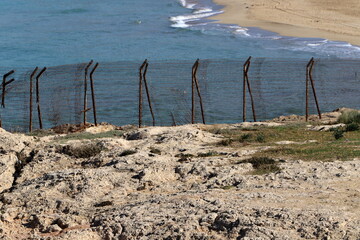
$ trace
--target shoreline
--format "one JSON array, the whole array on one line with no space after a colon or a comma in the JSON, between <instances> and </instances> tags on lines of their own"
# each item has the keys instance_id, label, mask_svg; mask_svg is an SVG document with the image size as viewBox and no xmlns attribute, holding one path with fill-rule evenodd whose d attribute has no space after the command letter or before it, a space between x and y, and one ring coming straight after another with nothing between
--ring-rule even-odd
<instances>
[{"instance_id":1,"label":"shoreline","mask_svg":"<svg viewBox=\"0 0 360 240\"><path fill-rule=\"evenodd\" d=\"M360 12L356 12L360 4L354 0L346 0L345 4L339 0L323 1L306 0L301 2L294 2L287 0L280 2L261 0L254 0L251 4L244 0L213 0L216 4L224 6L224 12L218 15L213 16L208 19L216 20L220 23L229 24L236 24L242 27L255 27L277 33L283 36L309 38L320 38L334 41L347 42L356 46L360 46Z\"/></svg>"}]
</instances>

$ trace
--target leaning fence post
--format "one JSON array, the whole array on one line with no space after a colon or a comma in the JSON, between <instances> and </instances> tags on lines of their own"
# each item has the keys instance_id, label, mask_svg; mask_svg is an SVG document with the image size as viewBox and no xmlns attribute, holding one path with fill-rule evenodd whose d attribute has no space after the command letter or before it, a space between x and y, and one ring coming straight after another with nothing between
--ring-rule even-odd
<instances>
[{"instance_id":1,"label":"leaning fence post","mask_svg":"<svg viewBox=\"0 0 360 240\"><path fill-rule=\"evenodd\" d=\"M321 116L320 108L318 102L317 96L315 88L314 83L312 76L312 72L314 64L315 63L313 59L312 58L312 62L309 70L309 77L312 88L315 101L319 118L319 119L323 118Z\"/></svg>"},{"instance_id":2,"label":"leaning fence post","mask_svg":"<svg viewBox=\"0 0 360 240\"><path fill-rule=\"evenodd\" d=\"M306 97L305 102L305 119L307 123L309 115L308 102L308 94L309 88L308 90L309 74L309 69L313 59L312 57L306 66L306 82L305 97Z\"/></svg>"},{"instance_id":3,"label":"leaning fence post","mask_svg":"<svg viewBox=\"0 0 360 240\"><path fill-rule=\"evenodd\" d=\"M39 91L40 93L39 86L39 79L41 75L45 72L47 68L45 66L36 77L36 98L38 114L39 124L40 129L43 129L42 119L40 103L40 96Z\"/></svg>"},{"instance_id":4,"label":"leaning fence post","mask_svg":"<svg viewBox=\"0 0 360 240\"><path fill-rule=\"evenodd\" d=\"M7 85L14 81L14 79L9 80L11 81L6 82L6 79L7 77L15 72L16 71L12 70L7 73L3 75L2 88L2 100L1 105L4 109L5 107L5 95L6 91L5 90Z\"/></svg>"},{"instance_id":5,"label":"leaning fence post","mask_svg":"<svg viewBox=\"0 0 360 240\"><path fill-rule=\"evenodd\" d=\"M83 118L83 123L85 126L86 122L86 117L87 111L91 110L89 109L91 108L87 108L87 76L89 67L92 65L93 61L92 59L87 65L85 68L84 83L84 101Z\"/></svg>"},{"instance_id":6,"label":"leaning fence post","mask_svg":"<svg viewBox=\"0 0 360 240\"><path fill-rule=\"evenodd\" d=\"M192 103L191 112L191 123L194 124L195 122L195 83L194 79L195 77L195 73L196 61L192 68L192 77L191 82L192 80L192 86L191 90L192 94L192 100L191 98Z\"/></svg>"},{"instance_id":7,"label":"leaning fence post","mask_svg":"<svg viewBox=\"0 0 360 240\"><path fill-rule=\"evenodd\" d=\"M170 112L170 113L172 120L172 126L177 126L174 114L172 113L174 112Z\"/></svg>"},{"instance_id":8,"label":"leaning fence post","mask_svg":"<svg viewBox=\"0 0 360 240\"><path fill-rule=\"evenodd\" d=\"M196 88L198 95L199 98L201 111L203 124L205 124L204 108L203 107L202 97L200 91L199 84L197 78L197 72L199 64L199 59L197 59L194 65L195 65L193 77Z\"/></svg>"},{"instance_id":9,"label":"leaning fence post","mask_svg":"<svg viewBox=\"0 0 360 240\"><path fill-rule=\"evenodd\" d=\"M145 69L143 75L144 85L145 83L145 88L147 96L149 107L150 111L152 116L153 126L155 126L155 119L152 106L150 95L147 82L146 75L148 67L148 65L149 65L147 61L146 60Z\"/></svg>"},{"instance_id":10,"label":"leaning fence post","mask_svg":"<svg viewBox=\"0 0 360 240\"><path fill-rule=\"evenodd\" d=\"M256 122L256 118L255 107L254 101L251 88L250 83L248 76L248 73L251 62L250 63L251 57L249 57L247 63L245 71L245 77L249 93L251 102L253 117L254 122Z\"/></svg>"},{"instance_id":11,"label":"leaning fence post","mask_svg":"<svg viewBox=\"0 0 360 240\"><path fill-rule=\"evenodd\" d=\"M29 105L30 103L29 109L30 113L29 114L29 132L32 132L32 120L33 114L32 116L33 108L33 78L36 73L38 69L38 67L36 67L33 71L30 76L30 85L29 89L30 93Z\"/></svg>"},{"instance_id":12,"label":"leaning fence post","mask_svg":"<svg viewBox=\"0 0 360 240\"><path fill-rule=\"evenodd\" d=\"M94 122L96 127L97 125L97 120L96 109L95 96L94 89L93 78L93 74L97 68L99 64L100 63L96 63L90 74L91 91L92 95L92 102L93 108Z\"/></svg>"},{"instance_id":13,"label":"leaning fence post","mask_svg":"<svg viewBox=\"0 0 360 240\"><path fill-rule=\"evenodd\" d=\"M138 125L140 129L142 125L142 101L143 103L142 94L142 81L143 75L142 71L147 62L147 59L145 59L145 60L141 66L140 65L139 72L139 91L138 114Z\"/></svg>"},{"instance_id":14,"label":"leaning fence post","mask_svg":"<svg viewBox=\"0 0 360 240\"><path fill-rule=\"evenodd\" d=\"M250 82L248 78L248 73L250 65L251 55L246 61L243 66L243 122L247 121L246 120L246 86L247 86L249 93L252 107L253 117L253 118L256 123L256 118L255 107L252 93L250 85Z\"/></svg>"}]
</instances>

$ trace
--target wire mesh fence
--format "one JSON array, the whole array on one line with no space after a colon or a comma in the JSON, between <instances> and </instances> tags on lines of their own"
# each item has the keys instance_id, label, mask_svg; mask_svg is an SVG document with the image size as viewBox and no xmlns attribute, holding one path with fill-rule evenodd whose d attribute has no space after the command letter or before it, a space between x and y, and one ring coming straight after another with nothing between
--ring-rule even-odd
<instances>
[{"instance_id":1,"label":"wire mesh fence","mask_svg":"<svg viewBox=\"0 0 360 240\"><path fill-rule=\"evenodd\" d=\"M138 124L139 106L139 69L142 63L136 62L101 62L95 71L91 65L86 76L85 71L87 63L50 67L38 78L38 89L36 85L36 78L32 80L33 94L30 98L30 76L34 69L19 68L4 80L0 87L1 99L4 99L5 108L0 109L1 126L7 130L24 132L29 130L31 114L33 129L39 128L39 119L37 109L38 103L35 89L39 91L39 101L44 129L67 123L76 124L83 122L84 108L90 108L86 112L88 122L94 122L92 99L89 77L89 73L93 70L94 92L98 122L107 122L117 125ZM286 59L252 58L249 67L248 76L253 96L257 120L267 120L281 115L298 114L305 114L305 99L306 69L309 59ZM242 122L243 112L243 68L246 58L235 60L200 60L196 75L203 104L206 124ZM192 105L192 69L194 62L186 61L149 61L146 76L150 98L157 125L178 125L191 123ZM315 59L312 74L321 111L331 111L339 107L360 108L360 83L359 78L360 60ZM153 125L147 98L146 91L142 91L143 110L142 121L144 125ZM194 99L195 103L195 122L202 122L199 98L196 92ZM316 113L314 98L310 92L310 113ZM251 103L247 100L246 111L248 112L248 120L251 120ZM0 67L0 72L4 74L12 70ZM87 105L83 106L85 97ZM249 99L249 94L246 90L247 99ZM85 75L88 80L85 85ZM9 82L12 77L15 81ZM30 112L31 101L33 106Z\"/></svg>"}]
</instances>

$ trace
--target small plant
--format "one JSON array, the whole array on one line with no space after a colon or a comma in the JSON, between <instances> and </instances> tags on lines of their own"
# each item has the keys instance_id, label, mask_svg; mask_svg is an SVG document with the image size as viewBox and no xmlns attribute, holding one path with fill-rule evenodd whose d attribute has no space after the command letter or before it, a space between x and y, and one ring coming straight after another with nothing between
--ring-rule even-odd
<instances>
[{"instance_id":1,"label":"small plant","mask_svg":"<svg viewBox=\"0 0 360 240\"><path fill-rule=\"evenodd\" d=\"M359 124L358 124L354 122L347 124L345 128L345 131L349 132L350 131L358 131L360 129Z\"/></svg>"},{"instance_id":2,"label":"small plant","mask_svg":"<svg viewBox=\"0 0 360 240\"><path fill-rule=\"evenodd\" d=\"M131 155L137 153L137 151L135 150L124 150L123 152L118 155L121 157Z\"/></svg>"},{"instance_id":3,"label":"small plant","mask_svg":"<svg viewBox=\"0 0 360 240\"><path fill-rule=\"evenodd\" d=\"M175 157L179 157L178 162L185 162L191 160L192 156L193 157L195 156L191 154L187 154L181 153L180 154L176 154Z\"/></svg>"},{"instance_id":4,"label":"small plant","mask_svg":"<svg viewBox=\"0 0 360 240\"><path fill-rule=\"evenodd\" d=\"M226 146L232 145L230 144L234 141L230 138L226 138L228 139L224 139L217 143L217 145Z\"/></svg>"},{"instance_id":5,"label":"small plant","mask_svg":"<svg viewBox=\"0 0 360 240\"><path fill-rule=\"evenodd\" d=\"M153 147L150 147L150 152L154 154L161 155L161 150L158 149Z\"/></svg>"},{"instance_id":6,"label":"small plant","mask_svg":"<svg viewBox=\"0 0 360 240\"><path fill-rule=\"evenodd\" d=\"M56 140L58 140L61 142L66 142L72 140L89 140L101 138L110 138L119 137L123 136L124 133L121 131L115 130L111 130L113 131L110 131L94 134L86 132L84 132L68 134L64 136L56 137Z\"/></svg>"},{"instance_id":7,"label":"small plant","mask_svg":"<svg viewBox=\"0 0 360 240\"><path fill-rule=\"evenodd\" d=\"M220 187L224 190L229 190L235 187L236 186L231 185L228 185Z\"/></svg>"},{"instance_id":8,"label":"small plant","mask_svg":"<svg viewBox=\"0 0 360 240\"><path fill-rule=\"evenodd\" d=\"M252 136L251 134L242 134L237 140L242 143L250 140Z\"/></svg>"},{"instance_id":9,"label":"small plant","mask_svg":"<svg viewBox=\"0 0 360 240\"><path fill-rule=\"evenodd\" d=\"M257 175L261 175L270 173L277 172L281 170L277 163L274 159L266 157L253 157L251 158L246 160L240 163L251 163L254 169L254 170L252 173L252 174Z\"/></svg>"},{"instance_id":10,"label":"small plant","mask_svg":"<svg viewBox=\"0 0 360 240\"><path fill-rule=\"evenodd\" d=\"M334 130L333 133L334 138L337 140L343 137L344 135L344 131L342 129L338 128Z\"/></svg>"},{"instance_id":11,"label":"small plant","mask_svg":"<svg viewBox=\"0 0 360 240\"><path fill-rule=\"evenodd\" d=\"M256 136L256 141L260 143L264 143L265 141L265 136L261 133Z\"/></svg>"},{"instance_id":12,"label":"small plant","mask_svg":"<svg viewBox=\"0 0 360 240\"><path fill-rule=\"evenodd\" d=\"M198 157L208 157L215 156L219 155L219 153L215 151L210 151L206 153L198 153Z\"/></svg>"}]
</instances>

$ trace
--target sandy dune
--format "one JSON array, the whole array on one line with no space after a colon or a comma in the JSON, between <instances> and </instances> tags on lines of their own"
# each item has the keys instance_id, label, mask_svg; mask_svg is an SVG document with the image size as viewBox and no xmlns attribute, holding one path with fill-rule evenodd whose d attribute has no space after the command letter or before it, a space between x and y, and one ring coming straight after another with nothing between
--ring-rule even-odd
<instances>
[{"instance_id":1,"label":"sandy dune","mask_svg":"<svg viewBox=\"0 0 360 240\"><path fill-rule=\"evenodd\" d=\"M240 0L215 0L216 3L225 6L223 14L212 17L222 23L237 24L244 27L259 27L263 29L275 32L285 36L323 38L331 40L348 42L354 45L360 45L360 2L356 0L306 0L298 1L284 0L280 1L272 0L254 0L250 1Z\"/></svg>"}]
</instances>

